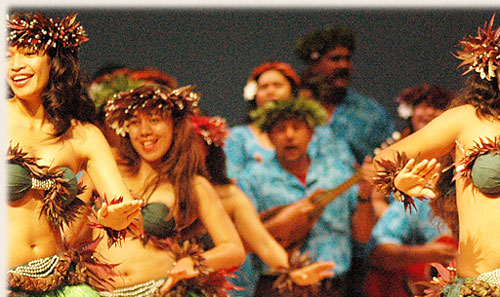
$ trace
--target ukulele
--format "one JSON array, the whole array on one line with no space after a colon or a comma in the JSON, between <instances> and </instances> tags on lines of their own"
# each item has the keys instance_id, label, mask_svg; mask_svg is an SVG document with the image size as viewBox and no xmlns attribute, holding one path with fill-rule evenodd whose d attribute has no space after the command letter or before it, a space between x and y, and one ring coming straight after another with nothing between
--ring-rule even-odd
<instances>
[{"instance_id":1,"label":"ukulele","mask_svg":"<svg viewBox=\"0 0 500 297\"><path fill-rule=\"evenodd\" d=\"M271 226L266 226L269 232L283 247L288 248L302 242L322 214L325 208L337 198L351 188L355 184L359 182L363 177L362 171L356 171L350 178L334 188L327 190L320 189L315 191L312 195L292 203L284 205L272 207L260 213L260 218L263 223L270 222L274 218L280 215L286 215L286 212L296 208L313 206L314 210L307 217L303 216L302 219L295 220L293 224L284 225L278 224ZM384 148L399 140L402 135L398 132L394 132L391 138L389 138L378 148L374 151L375 155L382 148Z\"/></svg>"}]
</instances>

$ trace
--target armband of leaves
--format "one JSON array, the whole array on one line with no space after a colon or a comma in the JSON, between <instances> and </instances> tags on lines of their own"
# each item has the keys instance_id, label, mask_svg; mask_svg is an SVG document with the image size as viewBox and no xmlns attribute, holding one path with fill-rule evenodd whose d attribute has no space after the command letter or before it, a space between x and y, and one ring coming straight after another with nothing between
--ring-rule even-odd
<instances>
[{"instance_id":1,"label":"armband of leaves","mask_svg":"<svg viewBox=\"0 0 500 297\"><path fill-rule=\"evenodd\" d=\"M279 274L278 278L274 282L272 288L278 290L281 296L289 297L296 296L301 296L310 297L319 295L320 286L321 282L317 282L308 286L300 286L295 283L289 274L293 271L304 267L312 263L308 252L301 254L299 250L294 250L289 260L290 264L290 268L279 268L274 270L271 274Z\"/></svg>"},{"instance_id":2,"label":"armband of leaves","mask_svg":"<svg viewBox=\"0 0 500 297\"><path fill-rule=\"evenodd\" d=\"M182 245L176 240L169 238L165 240L167 244L166 249L173 253L176 261L186 257L190 257L194 264L194 268L201 273L196 277L179 281L165 296L167 297L190 296L201 296L229 297L227 290L241 290L242 288L234 286L234 285L226 279L234 276L234 272L240 268L238 266L231 269L227 269L214 271L205 264L205 260L202 254L204 250L201 245L197 243L195 239L182 241Z\"/></svg>"},{"instance_id":3,"label":"armband of leaves","mask_svg":"<svg viewBox=\"0 0 500 297\"><path fill-rule=\"evenodd\" d=\"M382 192L388 197L392 192L395 198L399 201L404 203L404 207L405 211L409 208L411 213L412 206L416 210L413 197L410 196L396 188L394 181L396 177L402 170L409 160L408 156L403 152L397 152L396 157L394 161L386 160L377 160L377 165L384 169L376 171L376 175L374 178L374 183L378 189Z\"/></svg>"},{"instance_id":4,"label":"armband of leaves","mask_svg":"<svg viewBox=\"0 0 500 297\"><path fill-rule=\"evenodd\" d=\"M93 195L93 205L92 210L88 216L89 220L88 225L93 228L97 228L105 230L107 235L108 241L107 243L109 248L113 245L121 245L122 239L123 241L128 232L132 232L133 229L139 229L133 222L126 228L121 230L116 230L110 227L105 226L98 221L98 210L103 203L105 203L109 206L115 204L121 203L123 201L123 197L114 198L111 200L109 202L105 194L104 197L104 202L98 194L94 190Z\"/></svg>"}]
</instances>

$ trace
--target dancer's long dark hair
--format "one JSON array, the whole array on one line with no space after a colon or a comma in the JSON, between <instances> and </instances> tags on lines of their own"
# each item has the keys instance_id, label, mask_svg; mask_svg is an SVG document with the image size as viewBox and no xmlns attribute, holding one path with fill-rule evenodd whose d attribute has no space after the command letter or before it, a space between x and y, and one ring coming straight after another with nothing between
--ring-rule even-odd
<instances>
[{"instance_id":1,"label":"dancer's long dark hair","mask_svg":"<svg viewBox=\"0 0 500 297\"><path fill-rule=\"evenodd\" d=\"M74 48L52 47L47 50L46 54L50 57L50 75L48 84L42 95L43 101L43 106L48 115L48 121L54 125L54 136L58 137L66 133L71 126L71 121L74 119L87 123L93 123L96 115L95 105L87 95L83 86L80 68L79 52ZM34 14L29 12L15 12L9 18L19 18L29 22L34 19ZM49 17L43 16L46 20L49 24Z\"/></svg>"}]
</instances>

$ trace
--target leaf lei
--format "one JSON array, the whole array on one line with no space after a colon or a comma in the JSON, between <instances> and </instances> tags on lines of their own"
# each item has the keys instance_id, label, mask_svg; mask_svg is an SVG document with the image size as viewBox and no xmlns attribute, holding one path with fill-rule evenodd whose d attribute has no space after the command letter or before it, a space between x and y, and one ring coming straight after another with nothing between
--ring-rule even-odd
<instances>
[{"instance_id":1,"label":"leaf lei","mask_svg":"<svg viewBox=\"0 0 500 297\"><path fill-rule=\"evenodd\" d=\"M106 103L106 100L110 98L115 94L132 90L140 86L145 84L145 82L137 78L132 77L132 71L126 68L118 69L113 72L109 74L104 75L98 78L91 83L88 89L89 96L95 103L97 109L99 110L103 109Z\"/></svg>"},{"instance_id":2,"label":"leaf lei","mask_svg":"<svg viewBox=\"0 0 500 297\"><path fill-rule=\"evenodd\" d=\"M310 128L312 128L324 124L328 117L327 113L324 109L321 104L314 100L303 98L290 98L292 99L285 100L271 101L256 109L250 112L250 117L255 121L254 123L261 131L269 133L276 124L288 118L299 119L305 120Z\"/></svg>"}]
</instances>

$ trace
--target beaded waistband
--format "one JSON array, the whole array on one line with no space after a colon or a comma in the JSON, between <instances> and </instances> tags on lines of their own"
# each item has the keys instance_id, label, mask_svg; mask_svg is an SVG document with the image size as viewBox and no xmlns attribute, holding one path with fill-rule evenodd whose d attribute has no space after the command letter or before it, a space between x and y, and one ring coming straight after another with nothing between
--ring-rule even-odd
<instances>
[{"instance_id":1,"label":"beaded waistband","mask_svg":"<svg viewBox=\"0 0 500 297\"><path fill-rule=\"evenodd\" d=\"M159 289L166 281L166 279L160 279L158 280L154 280L127 287L117 289L111 292L107 292L105 291L99 292L100 296L105 297L152 297L161 296Z\"/></svg>"},{"instance_id":2,"label":"beaded waistband","mask_svg":"<svg viewBox=\"0 0 500 297\"><path fill-rule=\"evenodd\" d=\"M16 273L24 276L33 277L44 277L50 275L54 270L58 263L60 258L59 255L54 255L47 257L43 258L34 260L22 265L15 267L11 269L7 270L7 273Z\"/></svg>"},{"instance_id":3,"label":"beaded waistband","mask_svg":"<svg viewBox=\"0 0 500 297\"><path fill-rule=\"evenodd\" d=\"M500 286L500 269L497 269L490 272L480 274L477 278L479 280L487 282L495 285Z\"/></svg>"}]
</instances>

